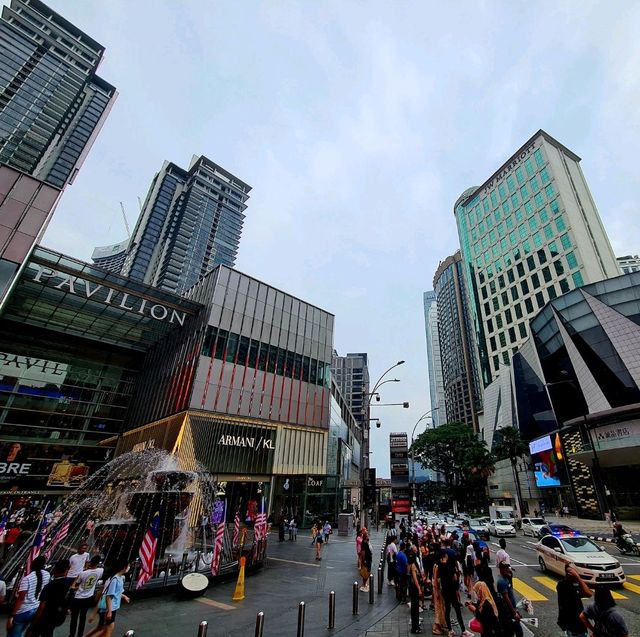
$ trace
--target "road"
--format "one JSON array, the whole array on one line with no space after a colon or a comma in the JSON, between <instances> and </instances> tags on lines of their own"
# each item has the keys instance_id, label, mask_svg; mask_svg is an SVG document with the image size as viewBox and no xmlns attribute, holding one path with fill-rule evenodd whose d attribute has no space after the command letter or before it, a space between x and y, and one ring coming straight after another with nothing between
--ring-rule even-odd
<instances>
[{"instance_id":1,"label":"road","mask_svg":"<svg viewBox=\"0 0 640 637\"><path fill-rule=\"evenodd\" d=\"M514 587L519 594L528 598L534 603L534 616L539 619L539 629L531 629L537 637L554 637L562 633L556 625L557 613L557 605L555 587L559 579L555 574L541 573L535 548L536 539L529 537L525 537L520 533L516 538L506 538L507 548L514 570ZM616 548L609 543L598 542L604 549L622 564L628 581L623 588L612 589L616 601L626 620L630 635L640 635L640 558L620 555ZM492 537L491 548L493 553L499 548L496 540Z\"/></svg>"}]
</instances>

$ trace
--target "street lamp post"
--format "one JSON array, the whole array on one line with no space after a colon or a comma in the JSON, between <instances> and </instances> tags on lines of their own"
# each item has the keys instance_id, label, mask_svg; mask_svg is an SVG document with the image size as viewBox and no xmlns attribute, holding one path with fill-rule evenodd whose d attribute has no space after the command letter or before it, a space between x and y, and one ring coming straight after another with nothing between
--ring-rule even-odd
<instances>
[{"instance_id":1,"label":"street lamp post","mask_svg":"<svg viewBox=\"0 0 640 637\"><path fill-rule=\"evenodd\" d=\"M411 438L410 453L411 451L411 499L409 515L409 525L412 521L412 514L413 504L415 501L415 455L413 447L415 431L419 423L429 417L439 407L435 407L430 410L421 416L415 424L412 431Z\"/></svg>"}]
</instances>

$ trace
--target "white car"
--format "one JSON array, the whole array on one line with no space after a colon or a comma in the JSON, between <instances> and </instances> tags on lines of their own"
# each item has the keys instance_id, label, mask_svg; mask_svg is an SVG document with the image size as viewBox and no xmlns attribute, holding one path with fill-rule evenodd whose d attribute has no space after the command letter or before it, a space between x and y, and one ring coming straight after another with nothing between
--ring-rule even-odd
<instances>
[{"instance_id":1,"label":"white car","mask_svg":"<svg viewBox=\"0 0 640 637\"><path fill-rule=\"evenodd\" d=\"M516 531L514 526L512 522L508 520L498 519L492 519L489 523L488 527L489 529L489 533L495 535L496 537L511 536L516 536Z\"/></svg>"},{"instance_id":2,"label":"white car","mask_svg":"<svg viewBox=\"0 0 640 637\"><path fill-rule=\"evenodd\" d=\"M566 564L571 564L587 584L623 584L626 580L625 574L620 564L615 558L584 536L570 537L557 537L550 535L545 535L536 545L536 550L540 567L543 572L551 571L564 576Z\"/></svg>"},{"instance_id":3,"label":"white car","mask_svg":"<svg viewBox=\"0 0 640 637\"><path fill-rule=\"evenodd\" d=\"M545 520L541 518L530 518L526 517L522 519L521 528L525 536L529 535L532 537L541 537L541 530L546 524Z\"/></svg>"}]
</instances>

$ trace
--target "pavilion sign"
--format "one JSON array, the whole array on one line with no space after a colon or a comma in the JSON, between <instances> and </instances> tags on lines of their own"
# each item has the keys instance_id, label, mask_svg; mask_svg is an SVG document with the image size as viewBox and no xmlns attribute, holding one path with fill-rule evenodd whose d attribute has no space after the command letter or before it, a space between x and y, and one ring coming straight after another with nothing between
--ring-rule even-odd
<instances>
[{"instance_id":1,"label":"pavilion sign","mask_svg":"<svg viewBox=\"0 0 640 637\"><path fill-rule=\"evenodd\" d=\"M101 303L149 317L158 321L174 324L184 325L187 313L183 311L179 311L129 293L62 272L54 270L36 263L31 263L30 266L38 269L31 280L38 283Z\"/></svg>"}]
</instances>

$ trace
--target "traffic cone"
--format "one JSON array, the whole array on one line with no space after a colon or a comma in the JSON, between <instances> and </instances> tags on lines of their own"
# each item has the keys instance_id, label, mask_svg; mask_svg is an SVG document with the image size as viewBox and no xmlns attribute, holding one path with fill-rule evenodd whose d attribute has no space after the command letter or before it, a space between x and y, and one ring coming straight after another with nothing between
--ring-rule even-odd
<instances>
[{"instance_id":1,"label":"traffic cone","mask_svg":"<svg viewBox=\"0 0 640 637\"><path fill-rule=\"evenodd\" d=\"M244 592L245 572L245 568L246 558L242 556L239 561L240 567L239 574L234 593L233 597L233 601L242 601L245 597Z\"/></svg>"}]
</instances>

